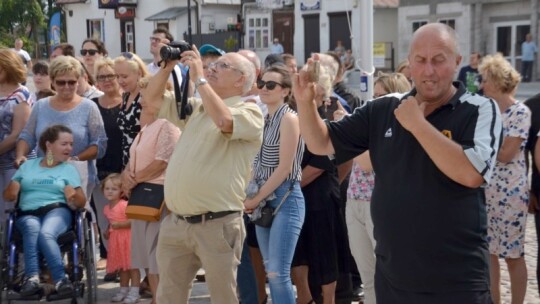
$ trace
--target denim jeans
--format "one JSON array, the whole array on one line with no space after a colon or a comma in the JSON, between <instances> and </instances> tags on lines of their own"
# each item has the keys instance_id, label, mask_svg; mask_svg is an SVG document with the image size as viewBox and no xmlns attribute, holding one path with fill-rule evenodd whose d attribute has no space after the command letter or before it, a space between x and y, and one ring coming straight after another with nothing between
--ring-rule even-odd
<instances>
[{"instance_id":1,"label":"denim jeans","mask_svg":"<svg viewBox=\"0 0 540 304\"><path fill-rule=\"evenodd\" d=\"M292 190L287 198L275 216L271 227L267 228L256 226L256 232L259 245L263 258L268 278L272 302L282 304L295 304L295 297L290 276L290 269L296 246L304 220L305 214L305 209L304 198L300 188L299 182L294 182ZM277 207L291 186L292 181L285 181L275 190L276 198L268 203L273 207Z\"/></svg>"},{"instance_id":2,"label":"denim jeans","mask_svg":"<svg viewBox=\"0 0 540 304\"><path fill-rule=\"evenodd\" d=\"M61 280L65 275L63 260L57 240L58 236L65 232L70 228L72 221L72 213L70 209L66 208L55 208L42 217L38 217L29 215L19 217L16 221L16 226L23 237L25 271L25 275L28 276L39 274L39 253L43 254L55 283Z\"/></svg>"}]
</instances>

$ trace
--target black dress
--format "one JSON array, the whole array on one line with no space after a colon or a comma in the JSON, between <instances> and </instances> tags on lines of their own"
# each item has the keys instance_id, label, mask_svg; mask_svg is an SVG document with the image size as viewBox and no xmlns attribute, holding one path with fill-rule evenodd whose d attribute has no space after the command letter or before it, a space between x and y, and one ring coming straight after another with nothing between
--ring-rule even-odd
<instances>
[{"instance_id":1,"label":"black dress","mask_svg":"<svg viewBox=\"0 0 540 304\"><path fill-rule=\"evenodd\" d=\"M92 99L97 105L102 117L107 137L107 146L105 154L101 159L98 159L96 164L99 180L102 181L107 176L112 173L120 173L123 167L122 162L122 131L121 131L117 120L120 112L121 104L111 108L104 108L98 103L99 98L94 98Z\"/></svg>"},{"instance_id":2,"label":"black dress","mask_svg":"<svg viewBox=\"0 0 540 304\"><path fill-rule=\"evenodd\" d=\"M126 108L129 97L129 93L124 93L121 108L117 119L118 125L122 133L122 169L126 166L129 160L129 151L132 143L135 138L140 131L140 115L142 109L140 103L140 94L137 95L129 108Z\"/></svg>"}]
</instances>

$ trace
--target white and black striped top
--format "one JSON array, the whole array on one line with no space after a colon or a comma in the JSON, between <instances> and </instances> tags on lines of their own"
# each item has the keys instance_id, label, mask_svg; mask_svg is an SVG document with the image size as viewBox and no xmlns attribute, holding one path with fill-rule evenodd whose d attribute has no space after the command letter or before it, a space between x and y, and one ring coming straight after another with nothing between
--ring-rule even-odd
<instances>
[{"instance_id":1,"label":"white and black striped top","mask_svg":"<svg viewBox=\"0 0 540 304\"><path fill-rule=\"evenodd\" d=\"M278 166L279 162L280 132L281 121L284 114L288 112L292 113L296 115L296 112L290 108L287 104L283 104L274 114L273 116L267 115L265 118L265 123L263 135L263 143L261 149L255 159L254 167L255 169L255 178L265 181L269 178ZM287 180L293 180L300 181L301 177L301 164L304 148L304 143L301 137L300 139L297 148L292 170L290 174L288 175Z\"/></svg>"}]
</instances>

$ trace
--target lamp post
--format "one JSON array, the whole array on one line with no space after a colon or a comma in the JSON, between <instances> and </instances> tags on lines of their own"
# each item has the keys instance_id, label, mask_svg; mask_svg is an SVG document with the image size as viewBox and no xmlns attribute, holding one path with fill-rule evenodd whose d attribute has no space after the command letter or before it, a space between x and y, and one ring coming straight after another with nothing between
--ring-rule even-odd
<instances>
[{"instance_id":1,"label":"lamp post","mask_svg":"<svg viewBox=\"0 0 540 304\"><path fill-rule=\"evenodd\" d=\"M188 19L188 37L189 43L193 43L192 37L192 33L191 16L191 0L187 0Z\"/></svg>"}]
</instances>

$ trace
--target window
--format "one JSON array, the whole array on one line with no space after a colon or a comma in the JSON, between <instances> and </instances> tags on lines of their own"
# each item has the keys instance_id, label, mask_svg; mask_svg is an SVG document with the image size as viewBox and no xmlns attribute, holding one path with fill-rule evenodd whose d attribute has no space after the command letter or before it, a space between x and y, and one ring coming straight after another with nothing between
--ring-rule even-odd
<instances>
[{"instance_id":1,"label":"window","mask_svg":"<svg viewBox=\"0 0 540 304\"><path fill-rule=\"evenodd\" d=\"M413 21L412 24L412 29L413 33L422 26L427 24L429 22L425 21Z\"/></svg>"},{"instance_id":2,"label":"window","mask_svg":"<svg viewBox=\"0 0 540 304\"><path fill-rule=\"evenodd\" d=\"M248 26L247 30L248 36L248 49L268 48L270 43L271 35L270 36L269 17L263 16L249 17L247 22Z\"/></svg>"},{"instance_id":3,"label":"window","mask_svg":"<svg viewBox=\"0 0 540 304\"><path fill-rule=\"evenodd\" d=\"M88 20L87 21L87 37L100 40L100 41L105 42L105 38L104 23L103 19L90 19Z\"/></svg>"},{"instance_id":4,"label":"window","mask_svg":"<svg viewBox=\"0 0 540 304\"><path fill-rule=\"evenodd\" d=\"M169 22L167 21L159 21L157 22L156 23L155 29L156 28L164 28L168 30L169 30Z\"/></svg>"},{"instance_id":5,"label":"window","mask_svg":"<svg viewBox=\"0 0 540 304\"><path fill-rule=\"evenodd\" d=\"M442 19L440 20L439 21L439 22L445 24L454 29L455 29L455 19Z\"/></svg>"}]
</instances>

